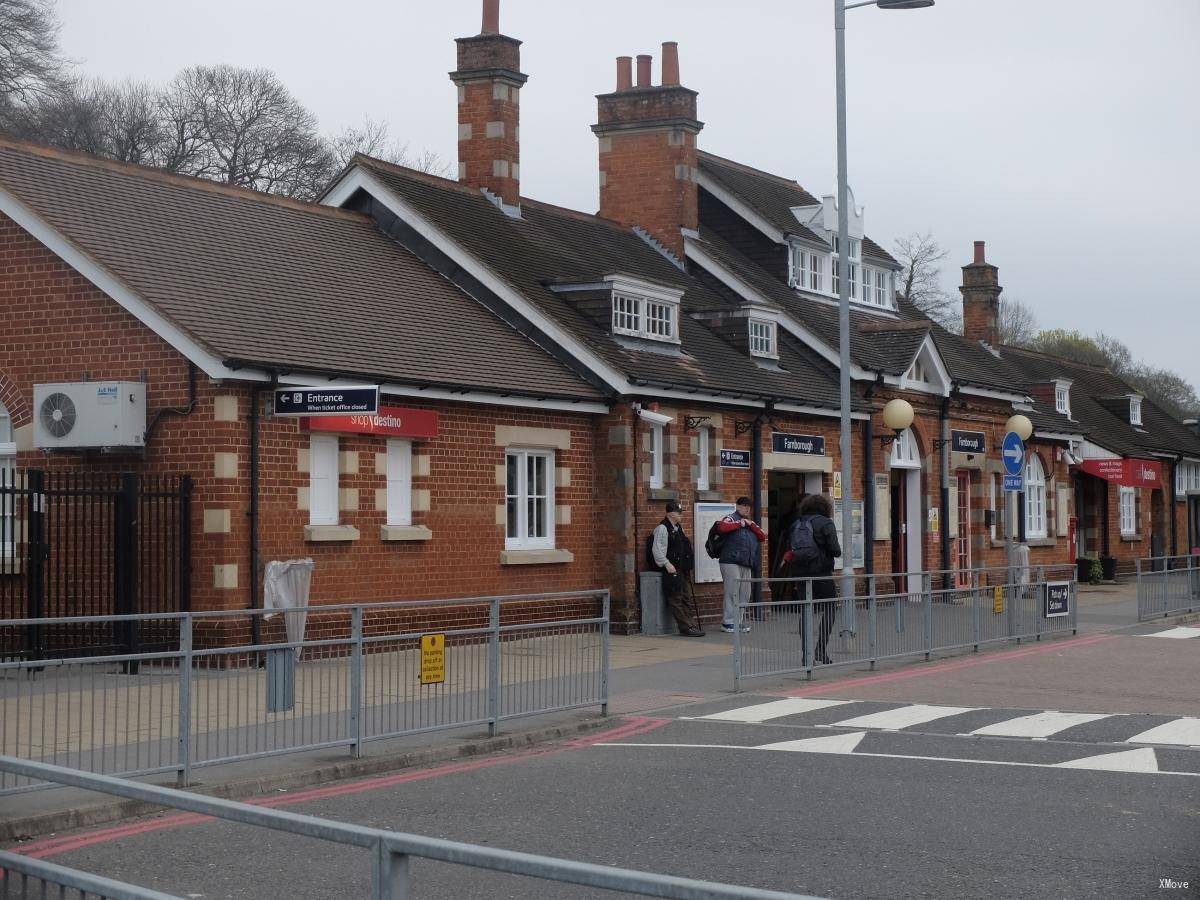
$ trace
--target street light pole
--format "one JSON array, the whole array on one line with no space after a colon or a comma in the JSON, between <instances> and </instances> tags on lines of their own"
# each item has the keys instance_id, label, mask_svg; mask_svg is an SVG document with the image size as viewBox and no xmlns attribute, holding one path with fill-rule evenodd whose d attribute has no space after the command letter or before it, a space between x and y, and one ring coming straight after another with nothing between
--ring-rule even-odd
<instances>
[{"instance_id":1,"label":"street light pole","mask_svg":"<svg viewBox=\"0 0 1200 900\"><path fill-rule=\"evenodd\" d=\"M865 0L847 5L846 0L834 0L836 55L838 230L837 266L839 290L840 435L842 489L841 530L843 556L842 598L853 597L853 565L854 561L851 390L849 247L849 207L845 50L845 10L868 6L899 10L922 8L934 5L934 0ZM872 447L864 447L864 453L872 453Z\"/></svg>"}]
</instances>

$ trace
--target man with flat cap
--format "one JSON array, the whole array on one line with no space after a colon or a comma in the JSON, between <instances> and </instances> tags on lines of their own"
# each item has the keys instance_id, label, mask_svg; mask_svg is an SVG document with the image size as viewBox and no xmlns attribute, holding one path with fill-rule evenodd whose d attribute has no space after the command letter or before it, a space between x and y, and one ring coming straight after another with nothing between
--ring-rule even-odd
<instances>
[{"instance_id":1,"label":"man with flat cap","mask_svg":"<svg viewBox=\"0 0 1200 900\"><path fill-rule=\"evenodd\" d=\"M666 515L653 531L651 549L651 560L656 568L662 572L662 584L664 597L675 618L681 636L700 637L705 634L699 625L698 611L692 586L691 575L694 562L693 548L681 525L683 514L682 505L673 499L666 504Z\"/></svg>"}]
</instances>

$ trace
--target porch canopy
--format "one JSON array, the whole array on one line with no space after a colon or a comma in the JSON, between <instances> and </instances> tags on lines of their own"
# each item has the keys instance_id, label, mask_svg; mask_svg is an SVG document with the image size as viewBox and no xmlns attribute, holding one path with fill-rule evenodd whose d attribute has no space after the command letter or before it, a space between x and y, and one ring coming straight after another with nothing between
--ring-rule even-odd
<instances>
[{"instance_id":1,"label":"porch canopy","mask_svg":"<svg viewBox=\"0 0 1200 900\"><path fill-rule=\"evenodd\" d=\"M1085 459L1079 466L1081 471L1110 482L1129 487L1146 488L1157 488L1162 486L1162 467L1160 461L1134 458L1116 458L1112 459Z\"/></svg>"}]
</instances>

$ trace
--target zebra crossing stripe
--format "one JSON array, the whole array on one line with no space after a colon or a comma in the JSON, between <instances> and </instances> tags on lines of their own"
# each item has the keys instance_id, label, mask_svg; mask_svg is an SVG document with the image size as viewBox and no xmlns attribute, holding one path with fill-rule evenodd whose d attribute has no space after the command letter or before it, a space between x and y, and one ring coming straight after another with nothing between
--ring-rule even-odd
<instances>
[{"instance_id":1,"label":"zebra crossing stripe","mask_svg":"<svg viewBox=\"0 0 1200 900\"><path fill-rule=\"evenodd\" d=\"M1056 764L1056 768L1063 768L1106 771L1154 773L1159 772L1157 757L1154 750L1150 748L1142 748L1134 750L1121 751L1082 758Z\"/></svg>"},{"instance_id":2,"label":"zebra crossing stripe","mask_svg":"<svg viewBox=\"0 0 1200 900\"><path fill-rule=\"evenodd\" d=\"M1171 721L1145 731L1126 740L1125 743L1163 744L1193 746L1200 746L1200 718L1192 718L1186 717Z\"/></svg>"},{"instance_id":3,"label":"zebra crossing stripe","mask_svg":"<svg viewBox=\"0 0 1200 900\"><path fill-rule=\"evenodd\" d=\"M1028 738L1047 737L1074 726L1109 718L1111 714L1067 713L1052 711L1046 711L1021 717L982 727L971 732L972 735L991 736L1024 737Z\"/></svg>"},{"instance_id":4,"label":"zebra crossing stripe","mask_svg":"<svg viewBox=\"0 0 1200 900\"><path fill-rule=\"evenodd\" d=\"M1149 637L1179 639L1185 639L1200 638L1200 627L1186 627L1182 626L1142 636Z\"/></svg>"},{"instance_id":5,"label":"zebra crossing stripe","mask_svg":"<svg viewBox=\"0 0 1200 900\"><path fill-rule=\"evenodd\" d=\"M806 698L789 698L782 700L734 709L699 717L700 720L709 720L748 723L760 723L774 719L857 702L852 701Z\"/></svg>"},{"instance_id":6,"label":"zebra crossing stripe","mask_svg":"<svg viewBox=\"0 0 1200 900\"><path fill-rule=\"evenodd\" d=\"M831 724L837 727L862 728L871 728L885 730L897 730L927 723L938 719L976 711L977 708L950 707L916 704L876 713L872 713Z\"/></svg>"}]
</instances>

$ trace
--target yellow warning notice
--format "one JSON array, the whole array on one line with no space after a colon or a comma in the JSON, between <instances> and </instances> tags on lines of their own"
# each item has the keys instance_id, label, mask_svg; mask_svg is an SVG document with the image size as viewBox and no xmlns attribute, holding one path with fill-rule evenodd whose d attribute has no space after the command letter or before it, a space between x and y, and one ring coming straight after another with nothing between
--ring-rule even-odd
<instances>
[{"instance_id":1,"label":"yellow warning notice","mask_svg":"<svg viewBox=\"0 0 1200 900\"><path fill-rule=\"evenodd\" d=\"M421 636L421 655L420 684L425 685L445 683L445 634L440 633Z\"/></svg>"},{"instance_id":2,"label":"yellow warning notice","mask_svg":"<svg viewBox=\"0 0 1200 900\"><path fill-rule=\"evenodd\" d=\"M994 587L993 592L993 610L994 614L1002 614L1004 611L1004 587L999 585Z\"/></svg>"}]
</instances>

